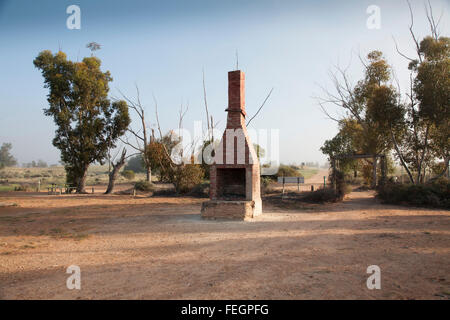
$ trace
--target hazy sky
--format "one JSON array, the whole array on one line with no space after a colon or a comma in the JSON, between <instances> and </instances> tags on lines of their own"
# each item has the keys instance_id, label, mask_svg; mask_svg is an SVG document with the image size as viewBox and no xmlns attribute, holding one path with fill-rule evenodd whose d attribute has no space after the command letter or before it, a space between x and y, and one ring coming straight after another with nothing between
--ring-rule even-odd
<instances>
[{"instance_id":1,"label":"hazy sky","mask_svg":"<svg viewBox=\"0 0 450 320\"><path fill-rule=\"evenodd\" d=\"M407 62L396 53L392 36L396 38L402 50L410 54L413 49L408 30L409 13L406 1L289 1L275 0L234 1L198 0L180 1L110 1L90 0L82 1L43 1L0 0L0 39L2 44L0 66L0 143L13 142L13 153L21 163L41 159L54 164L59 160L59 152L51 143L55 128L52 119L44 116L42 109L46 107L47 89L43 88L43 78L32 62L41 50L49 49L54 52L61 48L73 61L91 55L85 44L94 41L104 46L96 54L102 61L102 69L110 71L114 79L110 93L117 97L118 89L133 97L135 82L138 86L152 126L155 122L152 93L158 98L162 130L168 130L177 126L177 113L181 103L189 104L189 111L185 118L185 127L192 128L194 120L204 120L202 67L205 71L209 108L222 127L226 122L227 89L227 72L235 68L237 49L239 54L239 68L246 73L246 112L252 115L260 105L270 89L274 87L273 93L260 115L252 123L253 128L280 129L280 154L282 162L326 161L319 149L323 142L337 134L336 124L324 116L313 97L320 94L319 84L329 87L328 71L336 63L346 66L351 61L350 71L355 82L361 75L361 66L357 57L358 51L363 55L374 49L382 50L395 69L404 88L408 82ZM429 29L424 12L424 0L412 2L415 15L415 30L420 39L428 34ZM432 4L437 18L443 13L440 29L443 35L449 35L449 0L433 0ZM81 8L81 30L69 30L66 26L66 8L74 3ZM381 10L381 29L367 29L366 22L369 16L366 11L370 5L377 5Z\"/></svg>"}]
</instances>

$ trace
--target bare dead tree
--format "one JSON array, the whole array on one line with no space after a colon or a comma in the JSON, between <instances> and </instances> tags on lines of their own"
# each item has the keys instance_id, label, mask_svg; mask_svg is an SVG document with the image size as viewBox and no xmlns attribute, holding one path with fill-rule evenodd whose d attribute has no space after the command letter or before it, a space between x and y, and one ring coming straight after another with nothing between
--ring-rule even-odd
<instances>
[{"instance_id":1,"label":"bare dead tree","mask_svg":"<svg viewBox=\"0 0 450 320\"><path fill-rule=\"evenodd\" d=\"M171 157L171 156L166 146L163 142L163 136L160 124L158 110L158 104L155 95L153 95L153 98L155 106L155 116L158 130L161 142L165 155L169 161L168 161L171 168L175 167ZM163 166L162 162L161 165L162 166Z\"/></svg>"},{"instance_id":2,"label":"bare dead tree","mask_svg":"<svg viewBox=\"0 0 450 320\"><path fill-rule=\"evenodd\" d=\"M319 84L319 86L323 93L323 96L314 96L322 110L327 117L334 121L339 122L341 121L343 117L338 118L330 115L325 106L330 104L343 109L353 116L360 125L364 128L366 127L361 110L360 106L354 95L354 88L347 73L348 68L342 69L339 65L335 65L333 70L328 71L335 92L334 93ZM363 65L367 68L366 64L363 61Z\"/></svg>"},{"instance_id":3,"label":"bare dead tree","mask_svg":"<svg viewBox=\"0 0 450 320\"><path fill-rule=\"evenodd\" d=\"M110 162L110 163L112 167L112 171L109 172L109 180L107 189L105 193L105 194L109 194L112 193L115 186L115 182L117 178L117 176L121 168L125 165L126 157L126 152L127 152L125 148L123 148L122 153L118 161L115 163Z\"/></svg>"},{"instance_id":4,"label":"bare dead tree","mask_svg":"<svg viewBox=\"0 0 450 320\"><path fill-rule=\"evenodd\" d=\"M257 111L249 120L246 125L249 126L249 125L253 119L255 119L262 109L266 103L267 101L270 97L274 89L275 88L271 88L271 89L268 94L264 100L262 104Z\"/></svg>"},{"instance_id":5,"label":"bare dead tree","mask_svg":"<svg viewBox=\"0 0 450 320\"><path fill-rule=\"evenodd\" d=\"M140 120L140 129L136 131L130 127L127 131L134 138L134 142L130 142L129 138L126 134L121 140L124 144L130 147L142 155L143 160L146 172L146 181L151 182L151 165L146 156L151 138L148 133L146 121L145 110L141 102L140 98L140 94L138 86L136 84L136 102L129 98L119 90L119 92L124 99L128 102L129 108L135 112L138 116Z\"/></svg>"},{"instance_id":6,"label":"bare dead tree","mask_svg":"<svg viewBox=\"0 0 450 320\"><path fill-rule=\"evenodd\" d=\"M202 76L203 92L205 109L207 122L207 127L208 137L211 142L212 136L212 129L211 127L212 123L210 123L210 120L208 107L206 90L205 79L205 74L203 69L202 72Z\"/></svg>"}]
</instances>

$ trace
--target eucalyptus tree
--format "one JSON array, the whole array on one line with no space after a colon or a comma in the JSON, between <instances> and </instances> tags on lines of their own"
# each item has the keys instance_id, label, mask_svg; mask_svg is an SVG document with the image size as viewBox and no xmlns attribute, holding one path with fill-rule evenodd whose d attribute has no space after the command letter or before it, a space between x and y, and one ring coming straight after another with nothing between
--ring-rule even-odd
<instances>
[{"instance_id":1,"label":"eucalyptus tree","mask_svg":"<svg viewBox=\"0 0 450 320\"><path fill-rule=\"evenodd\" d=\"M57 128L52 144L61 151L61 160L64 164L68 183L75 185L77 193L84 193L88 167L95 162L103 164L108 154L108 150L114 147L118 138L124 134L130 123L128 107L125 101L117 101L111 102L108 98L109 82L113 81L109 71L101 72L101 60L94 56L84 58L81 62L75 62L68 60L66 54L60 51L54 54L48 50L44 50L34 60L34 66L41 71L44 78L44 87L49 89L47 97L49 107L44 109L44 114L53 118Z\"/></svg>"}]
</instances>

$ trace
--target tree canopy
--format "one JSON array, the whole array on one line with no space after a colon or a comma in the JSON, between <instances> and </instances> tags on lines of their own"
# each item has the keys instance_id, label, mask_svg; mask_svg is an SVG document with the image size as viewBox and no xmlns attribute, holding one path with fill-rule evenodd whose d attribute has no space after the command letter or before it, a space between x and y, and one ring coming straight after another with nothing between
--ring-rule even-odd
<instances>
[{"instance_id":1,"label":"tree canopy","mask_svg":"<svg viewBox=\"0 0 450 320\"><path fill-rule=\"evenodd\" d=\"M52 117L57 127L53 141L53 145L61 151L61 159L65 166L68 182L77 186L77 192L84 192L84 188L87 170L90 164L96 161L102 164L107 155L108 149L114 148L116 140L124 133L130 122L126 101L116 101L112 103L108 98L109 84L113 79L108 71L102 72L100 68L102 62L96 57L86 57L80 62L73 62L67 59L66 54L60 51L53 55L51 51L45 50L40 53L34 61L34 65L41 71L45 81L44 87L50 89L47 98L50 107L44 109L44 114Z\"/></svg>"},{"instance_id":2,"label":"tree canopy","mask_svg":"<svg viewBox=\"0 0 450 320\"><path fill-rule=\"evenodd\" d=\"M326 92L326 98L319 99L319 103L332 103L346 110L346 116L340 119L333 119L339 122L339 132L334 138L325 142L321 150L331 158L346 154L388 154L392 151L406 170L412 183L422 183L427 169L438 168L438 176L442 175L448 168L450 156L450 39L446 37L426 36L417 46L418 59L410 59L408 67L411 73L411 84L410 91L402 101L400 89L393 86L393 72L380 51L373 51L367 55L367 62L363 62L364 68L364 78L359 81L356 86L352 87L344 71L339 69L341 80L334 74L333 77L336 93ZM438 166L439 159L444 161Z\"/></svg>"}]
</instances>

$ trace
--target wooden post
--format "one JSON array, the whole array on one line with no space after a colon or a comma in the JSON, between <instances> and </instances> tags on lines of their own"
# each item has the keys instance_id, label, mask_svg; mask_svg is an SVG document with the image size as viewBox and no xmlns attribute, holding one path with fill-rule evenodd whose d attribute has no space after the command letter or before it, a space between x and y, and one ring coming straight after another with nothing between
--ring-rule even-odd
<instances>
[{"instance_id":1,"label":"wooden post","mask_svg":"<svg viewBox=\"0 0 450 320\"><path fill-rule=\"evenodd\" d=\"M372 187L375 188L376 188L377 184L377 156L374 156L373 159L373 166Z\"/></svg>"},{"instance_id":2,"label":"wooden post","mask_svg":"<svg viewBox=\"0 0 450 320\"><path fill-rule=\"evenodd\" d=\"M282 195L284 195L285 191L285 178L283 175L283 180L282 191Z\"/></svg>"},{"instance_id":3,"label":"wooden post","mask_svg":"<svg viewBox=\"0 0 450 320\"><path fill-rule=\"evenodd\" d=\"M94 194L94 187L92 187L92 194Z\"/></svg>"},{"instance_id":4,"label":"wooden post","mask_svg":"<svg viewBox=\"0 0 450 320\"><path fill-rule=\"evenodd\" d=\"M335 192L336 195L336 160L334 159L332 159L332 180L333 188Z\"/></svg>"},{"instance_id":5,"label":"wooden post","mask_svg":"<svg viewBox=\"0 0 450 320\"><path fill-rule=\"evenodd\" d=\"M326 176L322 177L324 178L324 188L326 188Z\"/></svg>"},{"instance_id":6,"label":"wooden post","mask_svg":"<svg viewBox=\"0 0 450 320\"><path fill-rule=\"evenodd\" d=\"M298 177L297 180L298 188L298 192L300 192L300 177Z\"/></svg>"},{"instance_id":7,"label":"wooden post","mask_svg":"<svg viewBox=\"0 0 450 320\"><path fill-rule=\"evenodd\" d=\"M380 185L384 185L386 182L387 164L386 157L383 155L380 160L381 162L381 176Z\"/></svg>"},{"instance_id":8,"label":"wooden post","mask_svg":"<svg viewBox=\"0 0 450 320\"><path fill-rule=\"evenodd\" d=\"M314 185L311 185L311 192L314 192Z\"/></svg>"}]
</instances>

